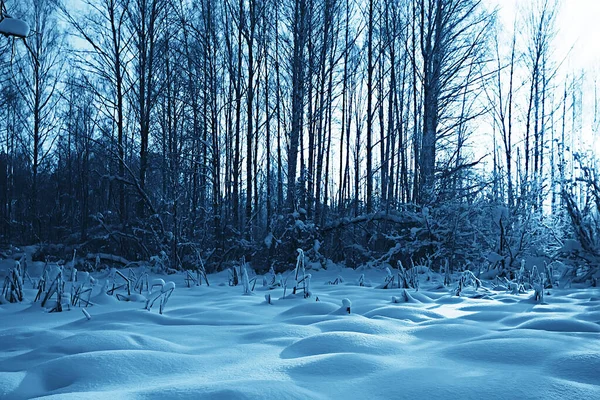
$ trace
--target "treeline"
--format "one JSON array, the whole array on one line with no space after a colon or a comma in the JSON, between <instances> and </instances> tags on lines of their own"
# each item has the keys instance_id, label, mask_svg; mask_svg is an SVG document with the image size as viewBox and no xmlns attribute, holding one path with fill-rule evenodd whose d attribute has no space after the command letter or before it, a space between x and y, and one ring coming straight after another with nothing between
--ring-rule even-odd
<instances>
[{"instance_id":1,"label":"treeline","mask_svg":"<svg viewBox=\"0 0 600 400\"><path fill-rule=\"evenodd\" d=\"M65 242L90 251L116 253L136 260L164 254L175 269L195 264L200 256L215 268L244 256L260 269L285 268L300 246L315 260L345 260L350 266L366 262L425 261L438 265L446 260L456 268L470 262L487 262L503 268L517 265L520 258L539 251L549 256L548 239L554 237L555 259L577 226L564 216L582 214L593 193L590 164L575 162L581 127L583 80L567 72L554 50L557 6L553 0L535 0L515 17L515 27L503 27L494 11L482 0L83 0L75 4L51 0L6 1L8 10L28 21L34 33L27 39L30 52L20 43L0 38L1 224L2 241L8 243Z\"/></svg>"}]
</instances>

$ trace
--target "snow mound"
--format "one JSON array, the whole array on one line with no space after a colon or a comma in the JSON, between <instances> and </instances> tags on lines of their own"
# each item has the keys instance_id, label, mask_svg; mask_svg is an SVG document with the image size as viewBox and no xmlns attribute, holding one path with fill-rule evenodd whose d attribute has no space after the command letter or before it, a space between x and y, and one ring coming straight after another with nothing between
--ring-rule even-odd
<instances>
[{"instance_id":1,"label":"snow mound","mask_svg":"<svg viewBox=\"0 0 600 400\"><path fill-rule=\"evenodd\" d=\"M161 371L169 371L169 374L186 374L195 371L199 372L197 357L143 350L141 351L123 350L121 351L102 351L64 356L41 364L30 369L18 388L20 395L26 398L41 396L45 394L103 389L124 385L133 385L151 379L156 379L161 376Z\"/></svg>"},{"instance_id":2,"label":"snow mound","mask_svg":"<svg viewBox=\"0 0 600 400\"><path fill-rule=\"evenodd\" d=\"M77 306L59 313L47 313L34 300L36 289L25 289L25 303L0 305L0 399L25 399L36 397L55 399L288 399L495 399L600 399L600 349L598 345L600 314L599 289L553 289L543 305L526 300L532 293L514 295L504 292L484 292L489 299L458 297L437 281L422 281L420 291L406 290L415 303L391 303L392 296L402 301L403 289L378 290L353 284L325 285L342 274L348 283L363 275L366 281L383 282L385 272L371 267L358 270L332 268L312 272L315 292L310 299L301 295L282 301L284 288L271 289L272 304L266 304L262 296L244 296L239 287L229 287L227 271L209 275L210 286L186 287L184 273L168 275L176 288L163 314L143 309L144 303L117 301L115 295L127 295L122 288L112 296L101 293L87 310L93 317L88 321ZM98 283L107 280L101 273L91 273ZM153 273L148 280L163 280L167 276ZM342 299L352 299L350 314ZM97 284L93 296L102 291Z\"/></svg>"},{"instance_id":3,"label":"snow mound","mask_svg":"<svg viewBox=\"0 0 600 400\"><path fill-rule=\"evenodd\" d=\"M334 304L322 301L318 302L313 302L305 304L298 305L289 309L279 314L283 317L288 317L310 315L324 315L329 314L340 307Z\"/></svg>"},{"instance_id":4,"label":"snow mound","mask_svg":"<svg viewBox=\"0 0 600 400\"><path fill-rule=\"evenodd\" d=\"M547 364L546 368L551 374L560 378L582 383L593 385L600 386L600 352L573 352L555 358Z\"/></svg>"},{"instance_id":5,"label":"snow mound","mask_svg":"<svg viewBox=\"0 0 600 400\"><path fill-rule=\"evenodd\" d=\"M560 345L557 341L539 338L534 341L523 338L506 338L504 339L493 339L477 340L458 344L447 349L443 352L446 356L453 359L458 358L472 361L488 363L496 363L516 365L539 365L543 363L545 359L551 355L555 346Z\"/></svg>"},{"instance_id":6,"label":"snow mound","mask_svg":"<svg viewBox=\"0 0 600 400\"><path fill-rule=\"evenodd\" d=\"M600 325L588 322L559 317L554 317L552 318L539 318L525 322L516 327L520 329L532 329L559 332L600 332Z\"/></svg>"},{"instance_id":7,"label":"snow mound","mask_svg":"<svg viewBox=\"0 0 600 400\"><path fill-rule=\"evenodd\" d=\"M433 341L445 342L449 340L458 341L463 341L481 336L488 332L485 328L466 324L446 323L444 324L438 324L418 327L410 330L410 333L417 338Z\"/></svg>"},{"instance_id":8,"label":"snow mound","mask_svg":"<svg viewBox=\"0 0 600 400\"><path fill-rule=\"evenodd\" d=\"M399 328L395 321L387 321L374 319L360 318L354 318L350 319L346 318L342 318L343 319L328 320L320 322L314 324L314 326L319 328L323 332L351 332L375 335L380 334L399 334Z\"/></svg>"},{"instance_id":9,"label":"snow mound","mask_svg":"<svg viewBox=\"0 0 600 400\"><path fill-rule=\"evenodd\" d=\"M385 362L373 356L363 354L341 353L336 354L326 354L303 358L295 365L287 370L292 376L300 375L306 379L315 378L340 379L363 378L385 368Z\"/></svg>"},{"instance_id":10,"label":"snow mound","mask_svg":"<svg viewBox=\"0 0 600 400\"><path fill-rule=\"evenodd\" d=\"M441 314L428 310L415 307L393 305L384 307L377 308L364 314L364 316L369 318L384 317L415 322L421 322L433 319L444 318Z\"/></svg>"},{"instance_id":11,"label":"snow mound","mask_svg":"<svg viewBox=\"0 0 600 400\"><path fill-rule=\"evenodd\" d=\"M311 356L323 354L344 353L352 353L378 355L400 354L402 349L399 342L388 338L371 335L352 332L331 332L311 336L298 341L284 349L280 356L285 359Z\"/></svg>"}]
</instances>

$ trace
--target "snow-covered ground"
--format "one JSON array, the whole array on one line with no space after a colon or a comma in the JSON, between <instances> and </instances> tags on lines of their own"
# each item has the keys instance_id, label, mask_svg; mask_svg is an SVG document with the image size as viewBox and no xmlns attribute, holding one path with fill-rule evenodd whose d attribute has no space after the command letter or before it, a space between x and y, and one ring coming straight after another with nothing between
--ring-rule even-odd
<instances>
[{"instance_id":1,"label":"snow-covered ground","mask_svg":"<svg viewBox=\"0 0 600 400\"><path fill-rule=\"evenodd\" d=\"M451 288L442 288L436 274L428 282L423 274L420 291L374 288L384 282L386 272L372 269L361 271L331 267L325 271L312 271L312 296L281 299L284 289L265 290L260 279L252 295L244 295L242 286L230 287L228 271L209 275L210 286L185 287L184 275L160 276L166 280L173 280L177 286L161 316L156 305L151 311L143 310L145 303L117 301L114 297L100 294L101 284L95 285L89 321L78 306L61 313L49 313L33 302L36 292L27 281L24 303L0 305L0 399L20 399L40 397L63 399L397 399L600 399L600 291L596 289L551 289L541 305L528 300L532 293L513 295L503 291L465 290L461 297L454 296ZM42 264L30 263L30 273L34 277L41 273ZM0 271L2 283L10 265L5 260ZM356 285L362 273L371 287ZM99 282L107 278L107 272L95 274ZM345 281L336 285L327 284L340 276ZM352 302L349 315L343 303ZM266 303L265 294L271 294L272 304Z\"/></svg>"}]
</instances>

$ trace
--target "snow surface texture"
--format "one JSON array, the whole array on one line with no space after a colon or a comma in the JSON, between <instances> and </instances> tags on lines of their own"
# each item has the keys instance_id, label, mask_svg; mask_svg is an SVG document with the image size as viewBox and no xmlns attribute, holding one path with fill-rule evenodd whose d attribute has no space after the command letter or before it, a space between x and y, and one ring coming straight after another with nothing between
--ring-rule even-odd
<instances>
[{"instance_id":1,"label":"snow surface texture","mask_svg":"<svg viewBox=\"0 0 600 400\"><path fill-rule=\"evenodd\" d=\"M453 296L454 289L440 287L441 276L434 275L430 281L422 274L420 291L357 286L361 273L373 283L384 282L387 271L330 268L326 271L312 271L312 296L305 299L302 294L282 299L283 287L268 291L258 285L250 295L244 295L242 286L228 287L228 271L208 276L211 286L186 287L183 274L151 278L174 280L176 287L163 314L143 309L144 302L120 301L99 292L102 284L96 284L93 295L96 304L86 309L91 319L75 307L61 313L47 313L33 300L36 291L26 284L25 303L0 305L0 399L52 398L59 399L491 399L600 399L600 293L598 289L550 290L540 305L530 300L531 293L515 295L502 291L489 291L483 300L468 297L481 292L464 290L460 297ZM4 261L0 268L1 280L13 264ZM42 266L30 263L30 274L35 277ZM265 294L271 294L271 305L265 301ZM340 276L343 283L329 285ZM106 278L98 272L98 282Z\"/></svg>"}]
</instances>

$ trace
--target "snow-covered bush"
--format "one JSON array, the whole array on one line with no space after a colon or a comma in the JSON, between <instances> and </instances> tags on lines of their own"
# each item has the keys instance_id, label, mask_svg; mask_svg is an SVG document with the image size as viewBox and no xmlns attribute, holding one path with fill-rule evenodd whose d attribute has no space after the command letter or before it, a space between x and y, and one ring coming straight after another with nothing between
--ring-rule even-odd
<instances>
[{"instance_id":1,"label":"snow-covered bush","mask_svg":"<svg viewBox=\"0 0 600 400\"><path fill-rule=\"evenodd\" d=\"M381 285L377 287L383 289L388 289L393 287L395 277L394 276L389 268L390 267L386 267L386 276L384 279L384 283Z\"/></svg>"},{"instance_id":2,"label":"snow-covered bush","mask_svg":"<svg viewBox=\"0 0 600 400\"><path fill-rule=\"evenodd\" d=\"M4 283L0 299L0 303L5 301L10 303L14 303L23 301L24 297L23 292L23 273L20 262L17 261L14 268L10 272L9 276L6 277Z\"/></svg>"},{"instance_id":3,"label":"snow-covered bush","mask_svg":"<svg viewBox=\"0 0 600 400\"><path fill-rule=\"evenodd\" d=\"M464 271L459 280L455 293L456 296L460 296L463 290L468 287L472 287L476 290L482 286L481 281L474 275L471 270Z\"/></svg>"},{"instance_id":4,"label":"snow-covered bush","mask_svg":"<svg viewBox=\"0 0 600 400\"><path fill-rule=\"evenodd\" d=\"M50 307L49 312L59 312L63 311L64 292L65 286L65 282L63 278L63 269L64 268L60 267L56 276L50 285L45 293L41 302L41 307L46 307L52 300L53 296L55 296L55 303ZM69 306L69 302L65 305Z\"/></svg>"},{"instance_id":5,"label":"snow-covered bush","mask_svg":"<svg viewBox=\"0 0 600 400\"><path fill-rule=\"evenodd\" d=\"M170 263L169 258L165 251L159 251L161 252L157 255L150 257L150 264L154 272L159 273L165 273L169 271L170 267Z\"/></svg>"},{"instance_id":6,"label":"snow-covered bush","mask_svg":"<svg viewBox=\"0 0 600 400\"><path fill-rule=\"evenodd\" d=\"M568 274L562 278L576 283L587 282L592 285L600 276L600 173L596 165L591 160L588 164L578 156L582 177L578 180L582 186L581 190L589 193L585 198L585 203L582 205L575 193L574 187L565 187L562 192L563 203L570 222L569 238L565 240L557 252L557 256L569 269Z\"/></svg>"},{"instance_id":7,"label":"snow-covered bush","mask_svg":"<svg viewBox=\"0 0 600 400\"><path fill-rule=\"evenodd\" d=\"M175 283L171 281L164 283L159 292L157 291L150 295L146 301L145 309L150 311L156 301L159 300L159 313L162 314L167 303L175 288Z\"/></svg>"}]
</instances>

